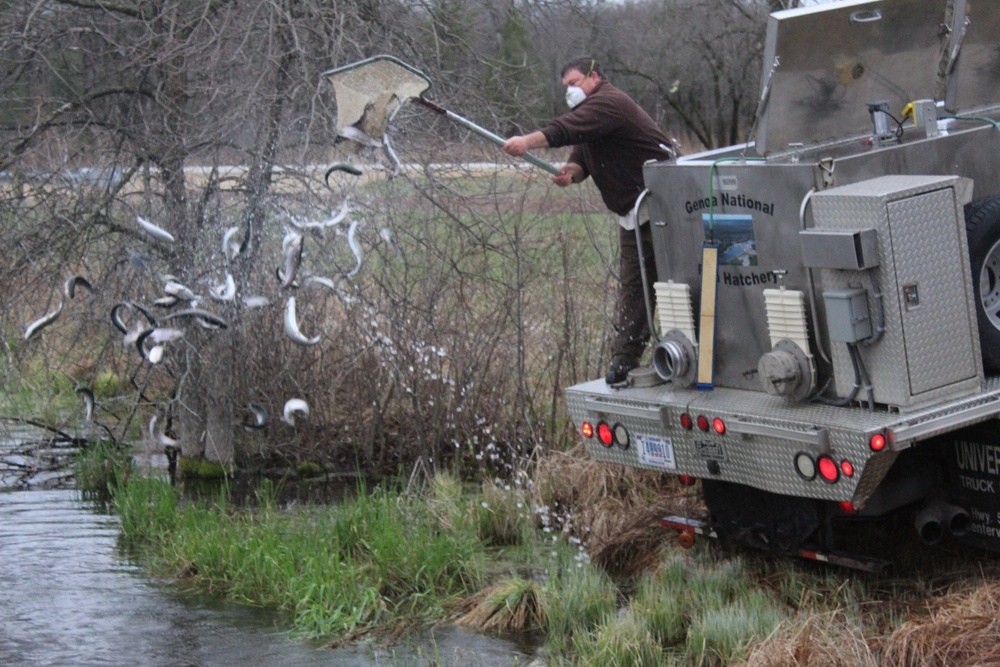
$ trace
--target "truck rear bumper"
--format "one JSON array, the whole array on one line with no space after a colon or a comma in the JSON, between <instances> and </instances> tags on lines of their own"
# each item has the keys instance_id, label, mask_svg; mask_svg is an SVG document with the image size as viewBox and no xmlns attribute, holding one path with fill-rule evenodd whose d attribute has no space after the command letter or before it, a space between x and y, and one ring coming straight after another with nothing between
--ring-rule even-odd
<instances>
[{"instance_id":1,"label":"truck rear bumper","mask_svg":"<svg viewBox=\"0 0 1000 667\"><path fill-rule=\"evenodd\" d=\"M1000 412L1000 377L987 378L979 393L905 414L879 409L828 406L814 403L794 404L762 392L722 388L706 391L673 387L670 383L648 388L613 389L600 380L576 385L565 390L569 412L578 428L586 422L594 427L595 436L583 439L595 460L680 475L733 482L784 495L853 503L858 508L874 493L900 451L923 440L996 417ZM621 435L607 445L600 441L598 425L604 423ZM885 437L885 447L876 451L870 443L876 434ZM694 424L690 429L682 425L682 415L687 415ZM699 416L706 418L708 429L699 428Z\"/></svg>"}]
</instances>

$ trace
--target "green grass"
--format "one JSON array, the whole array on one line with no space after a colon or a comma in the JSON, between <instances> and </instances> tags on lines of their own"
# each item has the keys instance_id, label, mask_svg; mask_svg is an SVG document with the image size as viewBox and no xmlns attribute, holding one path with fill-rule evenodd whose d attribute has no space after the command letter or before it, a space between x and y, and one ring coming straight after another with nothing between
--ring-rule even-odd
<instances>
[{"instance_id":1,"label":"green grass","mask_svg":"<svg viewBox=\"0 0 1000 667\"><path fill-rule=\"evenodd\" d=\"M448 615L462 595L483 585L479 543L472 523L457 522L452 530L443 531L422 501L379 488L340 505L287 511L277 509L266 494L256 512L230 507L222 494L208 503L181 502L177 492L165 482L151 479L132 479L113 496L127 544L158 574L179 575L200 589L243 603L276 608L290 613L297 633L312 637L346 637L383 629L437 621Z\"/></svg>"},{"instance_id":2,"label":"green grass","mask_svg":"<svg viewBox=\"0 0 1000 667\"><path fill-rule=\"evenodd\" d=\"M130 452L126 449L109 441L101 440L78 452L73 459L72 467L75 486L84 496L104 500L108 499L114 489L127 482L132 473L133 465Z\"/></svg>"}]
</instances>

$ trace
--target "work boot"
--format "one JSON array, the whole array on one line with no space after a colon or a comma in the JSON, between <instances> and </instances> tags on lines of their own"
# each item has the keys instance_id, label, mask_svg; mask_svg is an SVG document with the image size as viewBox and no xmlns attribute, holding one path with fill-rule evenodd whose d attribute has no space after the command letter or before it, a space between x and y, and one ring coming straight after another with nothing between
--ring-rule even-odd
<instances>
[{"instance_id":1,"label":"work boot","mask_svg":"<svg viewBox=\"0 0 1000 667\"><path fill-rule=\"evenodd\" d=\"M632 359L618 359L612 361L608 373L605 378L608 385L617 385L625 382L628 378L629 371L639 366L638 362Z\"/></svg>"}]
</instances>

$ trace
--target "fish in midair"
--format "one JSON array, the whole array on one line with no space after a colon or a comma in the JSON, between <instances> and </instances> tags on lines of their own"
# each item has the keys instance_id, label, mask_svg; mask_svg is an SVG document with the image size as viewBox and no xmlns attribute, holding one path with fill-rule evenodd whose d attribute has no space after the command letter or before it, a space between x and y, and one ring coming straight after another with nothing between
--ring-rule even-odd
<instances>
[{"instance_id":1,"label":"fish in midair","mask_svg":"<svg viewBox=\"0 0 1000 667\"><path fill-rule=\"evenodd\" d=\"M287 400L283 409L283 415L282 419L291 426L295 427L295 422L294 413L301 413L305 418L309 418L309 406L305 401L299 398L292 398Z\"/></svg>"},{"instance_id":2,"label":"fish in midair","mask_svg":"<svg viewBox=\"0 0 1000 667\"><path fill-rule=\"evenodd\" d=\"M247 418L243 423L244 429L260 429L265 427L270 419L267 411L262 404L254 402L249 402L247 408L249 413Z\"/></svg>"},{"instance_id":3,"label":"fish in midair","mask_svg":"<svg viewBox=\"0 0 1000 667\"><path fill-rule=\"evenodd\" d=\"M69 278L64 284L64 293L67 298L71 299L75 298L76 287L79 286L86 288L90 293L94 291L92 284L83 276L75 275Z\"/></svg>"},{"instance_id":4,"label":"fish in midair","mask_svg":"<svg viewBox=\"0 0 1000 667\"><path fill-rule=\"evenodd\" d=\"M228 323L222 318L217 315L201 309L192 308L174 312L162 318L159 322L164 323L171 320L182 318L195 318L199 323L203 323L211 328L220 328L224 329L228 327Z\"/></svg>"},{"instance_id":5,"label":"fish in midair","mask_svg":"<svg viewBox=\"0 0 1000 667\"><path fill-rule=\"evenodd\" d=\"M137 221L141 228L151 236L157 239L171 243L175 241L175 237L165 230L150 222L146 219L140 216L137 216Z\"/></svg>"},{"instance_id":6,"label":"fish in midair","mask_svg":"<svg viewBox=\"0 0 1000 667\"><path fill-rule=\"evenodd\" d=\"M300 229L323 228L334 226L338 224L347 216L351 209L349 203L345 200L342 204L340 209L329 219L321 221L304 221L298 220L293 217L289 217L289 222L294 226Z\"/></svg>"},{"instance_id":7,"label":"fish in midair","mask_svg":"<svg viewBox=\"0 0 1000 667\"><path fill-rule=\"evenodd\" d=\"M184 331L179 329L171 328L152 328L140 332L136 338L135 344L140 354L148 361L153 364L158 363L162 358L164 351L163 343L178 339L184 336ZM145 346L145 342L147 339L156 344L147 352Z\"/></svg>"},{"instance_id":8,"label":"fish in midair","mask_svg":"<svg viewBox=\"0 0 1000 667\"><path fill-rule=\"evenodd\" d=\"M239 231L239 226L234 226L227 229L223 236L222 245L223 254L227 261L231 261L239 255L241 250L240 244L234 243L231 241Z\"/></svg>"},{"instance_id":9,"label":"fish in midair","mask_svg":"<svg viewBox=\"0 0 1000 667\"><path fill-rule=\"evenodd\" d=\"M151 438L153 439L161 445L165 447L169 446L172 447L176 446L177 442L178 441L166 435L165 432L157 431L155 427L157 419L157 415L153 415L150 419L148 426L148 432Z\"/></svg>"},{"instance_id":10,"label":"fish in midair","mask_svg":"<svg viewBox=\"0 0 1000 667\"><path fill-rule=\"evenodd\" d=\"M173 279L166 280L164 287L164 291L167 295L174 296L182 300L192 301L197 299L197 297L189 288Z\"/></svg>"},{"instance_id":11,"label":"fish in midair","mask_svg":"<svg viewBox=\"0 0 1000 667\"><path fill-rule=\"evenodd\" d=\"M247 296L242 299L243 304L248 308L258 308L268 306L271 302L269 298L258 295L253 296Z\"/></svg>"},{"instance_id":12,"label":"fish in midair","mask_svg":"<svg viewBox=\"0 0 1000 667\"><path fill-rule=\"evenodd\" d=\"M235 281L232 274L227 273L225 283L209 289L209 296L214 300L222 302L228 302L235 299L236 291Z\"/></svg>"},{"instance_id":13,"label":"fish in midair","mask_svg":"<svg viewBox=\"0 0 1000 667\"><path fill-rule=\"evenodd\" d=\"M24 333L24 340L27 341L43 329L51 324L57 319L61 312L63 307L63 303L61 299L56 309L46 314L40 318L34 321L27 326Z\"/></svg>"},{"instance_id":14,"label":"fish in midair","mask_svg":"<svg viewBox=\"0 0 1000 667\"><path fill-rule=\"evenodd\" d=\"M357 229L359 224L358 220L353 220L350 225L347 236L348 244L354 255L356 260L356 266L346 276L351 277L357 274L360 270L363 260L363 255L360 246L357 241L356 236Z\"/></svg>"},{"instance_id":15,"label":"fish in midair","mask_svg":"<svg viewBox=\"0 0 1000 667\"><path fill-rule=\"evenodd\" d=\"M343 127L338 133L338 135L367 147L376 148L382 148L382 143L365 132L352 125Z\"/></svg>"},{"instance_id":16,"label":"fish in midair","mask_svg":"<svg viewBox=\"0 0 1000 667\"><path fill-rule=\"evenodd\" d=\"M92 421L96 402L93 392L87 386L77 386L74 391L80 395L84 402L85 412L84 418L86 422Z\"/></svg>"},{"instance_id":17,"label":"fish in midair","mask_svg":"<svg viewBox=\"0 0 1000 667\"><path fill-rule=\"evenodd\" d=\"M112 307L110 315L114 326L123 334L128 335L130 331L125 323L121 318L120 311L124 308L137 311L143 315L151 326L155 327L157 322L151 313L143 307L131 302L123 301ZM140 327L137 331L141 331ZM134 338L133 340L128 342L134 342Z\"/></svg>"},{"instance_id":18,"label":"fish in midair","mask_svg":"<svg viewBox=\"0 0 1000 667\"><path fill-rule=\"evenodd\" d=\"M180 301L177 297L173 295L167 295L153 300L153 305L163 308L169 308L174 306Z\"/></svg>"},{"instance_id":19,"label":"fish in midair","mask_svg":"<svg viewBox=\"0 0 1000 667\"><path fill-rule=\"evenodd\" d=\"M303 241L302 236L294 233L289 233L285 238L282 244L284 255L284 270L278 274L281 281L281 288L286 288L293 285L301 262L303 247Z\"/></svg>"},{"instance_id":20,"label":"fish in midair","mask_svg":"<svg viewBox=\"0 0 1000 667\"><path fill-rule=\"evenodd\" d=\"M383 150L393 166L393 170L388 177L389 181L400 175L402 169L400 161L392 147L390 142L389 135L385 134L383 137Z\"/></svg>"},{"instance_id":21,"label":"fish in midair","mask_svg":"<svg viewBox=\"0 0 1000 667\"><path fill-rule=\"evenodd\" d=\"M321 336L318 335L312 338L307 338L300 330L297 321L295 297L289 297L285 311L284 322L284 328L285 332L293 342L302 345L314 345L320 342Z\"/></svg>"}]
</instances>

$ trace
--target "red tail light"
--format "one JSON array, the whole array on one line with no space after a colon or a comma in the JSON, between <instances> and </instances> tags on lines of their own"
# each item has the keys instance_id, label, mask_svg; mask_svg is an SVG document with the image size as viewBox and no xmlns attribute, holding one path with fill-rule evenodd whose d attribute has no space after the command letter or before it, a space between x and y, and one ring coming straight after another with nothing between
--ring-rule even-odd
<instances>
[{"instance_id":1,"label":"red tail light","mask_svg":"<svg viewBox=\"0 0 1000 667\"><path fill-rule=\"evenodd\" d=\"M871 450L875 452L879 452L885 449L886 445L886 439L884 435L879 433L872 436L870 440L870 446Z\"/></svg>"},{"instance_id":2,"label":"red tail light","mask_svg":"<svg viewBox=\"0 0 1000 667\"><path fill-rule=\"evenodd\" d=\"M706 432L709 430L710 426L708 418L703 415L699 415L697 418L697 424L699 429Z\"/></svg>"},{"instance_id":3,"label":"red tail light","mask_svg":"<svg viewBox=\"0 0 1000 667\"><path fill-rule=\"evenodd\" d=\"M857 514L857 509L852 502L848 501L843 501L838 504L840 508L845 514L852 515Z\"/></svg>"},{"instance_id":4,"label":"red tail light","mask_svg":"<svg viewBox=\"0 0 1000 667\"><path fill-rule=\"evenodd\" d=\"M582 434L588 439L594 437L594 429L593 425L589 422L583 422L581 429Z\"/></svg>"},{"instance_id":5,"label":"red tail light","mask_svg":"<svg viewBox=\"0 0 1000 667\"><path fill-rule=\"evenodd\" d=\"M691 430L693 427L693 421L691 417L688 413L683 413L680 417L680 422L682 427L687 430Z\"/></svg>"},{"instance_id":6,"label":"red tail light","mask_svg":"<svg viewBox=\"0 0 1000 667\"><path fill-rule=\"evenodd\" d=\"M845 477L853 477L854 473L854 467L852 463L847 460L843 460L840 465L840 469L842 473Z\"/></svg>"},{"instance_id":7,"label":"red tail light","mask_svg":"<svg viewBox=\"0 0 1000 667\"><path fill-rule=\"evenodd\" d=\"M682 486L692 486L697 483L697 478L691 476L685 475L681 475L677 477L679 482Z\"/></svg>"},{"instance_id":8,"label":"red tail light","mask_svg":"<svg viewBox=\"0 0 1000 667\"><path fill-rule=\"evenodd\" d=\"M837 482L839 478L840 472L839 468L835 461L827 455L822 455L817 460L817 466L820 477L827 482L832 483Z\"/></svg>"},{"instance_id":9,"label":"red tail light","mask_svg":"<svg viewBox=\"0 0 1000 667\"><path fill-rule=\"evenodd\" d=\"M726 429L725 424L721 418L715 418L712 423L712 427L715 432L721 435L725 434Z\"/></svg>"},{"instance_id":10,"label":"red tail light","mask_svg":"<svg viewBox=\"0 0 1000 667\"><path fill-rule=\"evenodd\" d=\"M604 446L609 447L613 446L614 439L612 429L607 423L602 421L598 423L597 434L600 441Z\"/></svg>"}]
</instances>

